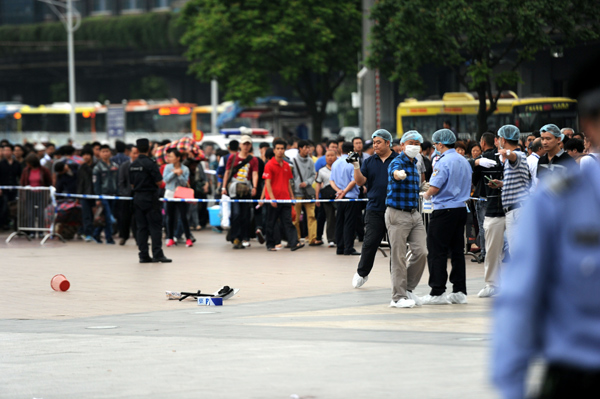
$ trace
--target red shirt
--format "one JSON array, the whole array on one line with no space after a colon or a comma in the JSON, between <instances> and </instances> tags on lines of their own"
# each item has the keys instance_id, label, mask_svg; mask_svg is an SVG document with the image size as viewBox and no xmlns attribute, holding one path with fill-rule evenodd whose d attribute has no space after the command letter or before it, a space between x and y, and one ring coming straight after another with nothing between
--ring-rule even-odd
<instances>
[{"instance_id":1,"label":"red shirt","mask_svg":"<svg viewBox=\"0 0 600 399\"><path fill-rule=\"evenodd\" d=\"M271 181L271 186L273 194L276 197L273 199L290 199L289 182L293 177L293 175L289 164L284 159L281 166L274 157L265 165L263 176L263 179ZM271 199L268 190L265 190L265 195L266 199Z\"/></svg>"}]
</instances>

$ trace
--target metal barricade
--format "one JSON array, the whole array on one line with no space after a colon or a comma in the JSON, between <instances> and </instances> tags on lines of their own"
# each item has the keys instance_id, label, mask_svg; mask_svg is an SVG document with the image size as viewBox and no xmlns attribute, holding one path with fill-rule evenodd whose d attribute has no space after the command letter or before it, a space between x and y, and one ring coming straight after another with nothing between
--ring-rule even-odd
<instances>
[{"instance_id":1,"label":"metal barricade","mask_svg":"<svg viewBox=\"0 0 600 399\"><path fill-rule=\"evenodd\" d=\"M40 244L43 245L47 239L54 236L59 237L61 241L66 242L61 236L54 231L54 223L56 215L55 187L22 187L18 188L17 208L17 229L5 240L8 244L14 236L23 235L31 242L30 234L41 233L46 233Z\"/></svg>"}]
</instances>

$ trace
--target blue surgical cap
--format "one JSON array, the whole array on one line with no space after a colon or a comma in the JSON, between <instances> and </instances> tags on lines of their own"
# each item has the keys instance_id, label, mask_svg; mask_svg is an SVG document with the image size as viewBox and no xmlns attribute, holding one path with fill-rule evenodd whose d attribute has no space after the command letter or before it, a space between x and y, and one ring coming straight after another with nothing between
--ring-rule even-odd
<instances>
[{"instance_id":1,"label":"blue surgical cap","mask_svg":"<svg viewBox=\"0 0 600 399\"><path fill-rule=\"evenodd\" d=\"M403 135L401 139L401 143L404 143L409 140L416 140L420 142L421 143L423 143L423 138L420 133L419 133L415 130L410 130L403 134Z\"/></svg>"},{"instance_id":2,"label":"blue surgical cap","mask_svg":"<svg viewBox=\"0 0 600 399\"><path fill-rule=\"evenodd\" d=\"M520 131L516 126L512 125L503 125L498 131L498 136L503 138L507 140L516 141L520 140Z\"/></svg>"},{"instance_id":3,"label":"blue surgical cap","mask_svg":"<svg viewBox=\"0 0 600 399\"><path fill-rule=\"evenodd\" d=\"M548 125L544 125L540 130L540 133L545 133L545 132L553 134L556 137L560 138L561 142L564 138L564 134L562 134L559 128L554 124L546 124Z\"/></svg>"},{"instance_id":4,"label":"blue surgical cap","mask_svg":"<svg viewBox=\"0 0 600 399\"><path fill-rule=\"evenodd\" d=\"M432 137L432 141L435 143L448 144L454 144L456 141L456 137L454 133L449 129L440 129L434 133Z\"/></svg>"},{"instance_id":5,"label":"blue surgical cap","mask_svg":"<svg viewBox=\"0 0 600 399\"><path fill-rule=\"evenodd\" d=\"M392 137L391 135L387 130L383 129L378 129L372 134L371 138L374 139L375 137L379 137L385 140L385 141L389 141L391 145Z\"/></svg>"}]
</instances>

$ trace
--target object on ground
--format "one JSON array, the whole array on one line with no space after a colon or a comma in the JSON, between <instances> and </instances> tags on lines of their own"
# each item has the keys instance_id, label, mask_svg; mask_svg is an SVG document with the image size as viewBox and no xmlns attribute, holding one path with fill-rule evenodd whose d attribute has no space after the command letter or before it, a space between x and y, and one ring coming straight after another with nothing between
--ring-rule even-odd
<instances>
[{"instance_id":1,"label":"object on ground","mask_svg":"<svg viewBox=\"0 0 600 399\"><path fill-rule=\"evenodd\" d=\"M215 306L222 306L223 304L223 298L219 297L198 297L197 300L198 305Z\"/></svg>"},{"instance_id":2,"label":"object on ground","mask_svg":"<svg viewBox=\"0 0 600 399\"><path fill-rule=\"evenodd\" d=\"M196 292L184 292L166 291L167 299L172 300L177 300L181 301L188 298L196 300L197 298L208 297L221 298L224 300L228 299L234 296L240 289L231 288L228 286L223 286L220 290L212 294L204 294L199 290Z\"/></svg>"},{"instance_id":3,"label":"object on ground","mask_svg":"<svg viewBox=\"0 0 600 399\"><path fill-rule=\"evenodd\" d=\"M51 286L53 290L58 291L67 291L70 287L70 283L66 278L65 276L61 274L56 274L51 280Z\"/></svg>"}]
</instances>

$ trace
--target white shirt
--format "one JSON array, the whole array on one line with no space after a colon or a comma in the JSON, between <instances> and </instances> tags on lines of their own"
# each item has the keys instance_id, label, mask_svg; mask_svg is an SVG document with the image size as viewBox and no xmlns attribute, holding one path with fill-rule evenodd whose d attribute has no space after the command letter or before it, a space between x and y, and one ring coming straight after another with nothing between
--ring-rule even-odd
<instances>
[{"instance_id":1,"label":"white shirt","mask_svg":"<svg viewBox=\"0 0 600 399\"><path fill-rule=\"evenodd\" d=\"M533 153L527 157L527 162L530 173L532 178L530 192L534 191L538 183L537 172L537 168L540 157L537 153Z\"/></svg>"}]
</instances>

